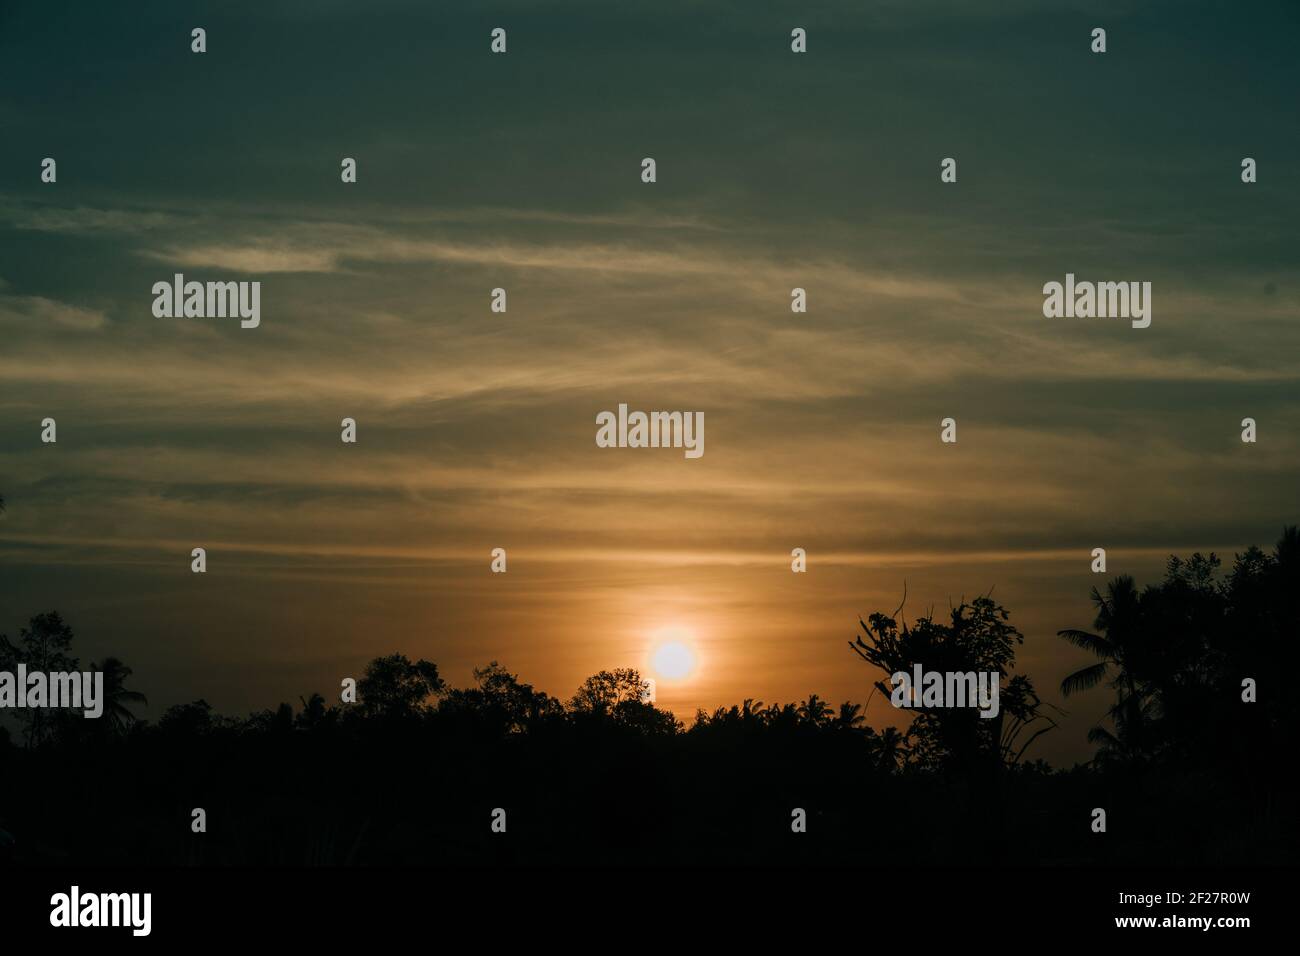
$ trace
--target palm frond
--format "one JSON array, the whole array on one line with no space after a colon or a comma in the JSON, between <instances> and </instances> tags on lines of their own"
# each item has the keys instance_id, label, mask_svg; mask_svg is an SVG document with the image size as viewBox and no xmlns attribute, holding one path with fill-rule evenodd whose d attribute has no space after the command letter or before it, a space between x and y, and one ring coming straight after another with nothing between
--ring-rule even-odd
<instances>
[{"instance_id":1,"label":"palm frond","mask_svg":"<svg viewBox=\"0 0 1300 956\"><path fill-rule=\"evenodd\" d=\"M1087 737L1088 743L1103 745L1104 749L1115 750L1121 749L1120 742L1116 737L1103 727L1098 726L1091 728L1088 732Z\"/></svg>"},{"instance_id":2,"label":"palm frond","mask_svg":"<svg viewBox=\"0 0 1300 956\"><path fill-rule=\"evenodd\" d=\"M1105 658L1113 657L1115 648L1111 641L1105 637L1077 629L1065 629L1057 632L1058 636L1083 649L1087 650L1098 657Z\"/></svg>"},{"instance_id":3,"label":"palm frond","mask_svg":"<svg viewBox=\"0 0 1300 956\"><path fill-rule=\"evenodd\" d=\"M1109 665L1107 661L1101 661L1068 675L1061 683L1061 691L1064 696L1069 696L1074 693L1091 689L1101 682L1107 675Z\"/></svg>"}]
</instances>

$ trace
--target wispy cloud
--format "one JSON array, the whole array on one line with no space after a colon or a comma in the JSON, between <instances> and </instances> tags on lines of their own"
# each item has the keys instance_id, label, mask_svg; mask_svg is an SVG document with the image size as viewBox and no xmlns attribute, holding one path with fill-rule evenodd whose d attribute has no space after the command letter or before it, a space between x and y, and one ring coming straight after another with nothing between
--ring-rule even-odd
<instances>
[{"instance_id":1,"label":"wispy cloud","mask_svg":"<svg viewBox=\"0 0 1300 956\"><path fill-rule=\"evenodd\" d=\"M28 330L40 330L50 328L79 331L91 331L99 329L108 321L104 312L37 296L19 296L0 293L0 325L18 326Z\"/></svg>"}]
</instances>

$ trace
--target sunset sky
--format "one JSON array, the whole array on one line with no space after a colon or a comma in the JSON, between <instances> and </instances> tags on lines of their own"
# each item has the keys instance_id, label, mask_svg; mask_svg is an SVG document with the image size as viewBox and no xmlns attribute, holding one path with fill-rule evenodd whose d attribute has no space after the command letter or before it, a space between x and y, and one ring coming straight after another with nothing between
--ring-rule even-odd
<instances>
[{"instance_id":1,"label":"sunset sky","mask_svg":"<svg viewBox=\"0 0 1300 956\"><path fill-rule=\"evenodd\" d=\"M0 631L13 637L32 614L57 608L75 629L82 661L114 653L128 663L155 721L166 706L200 697L238 714L337 687L380 653L430 658L456 686L492 659L561 699L600 668L643 668L665 633L693 648L691 677L658 683L659 702L682 716L744 699L866 701L876 674L848 650L860 615L895 609L907 584L907 618L992 590L1026 636L1016 669L1072 716L1033 753L1064 764L1090 754L1083 735L1109 704L1105 689L1062 702L1059 679L1090 660L1054 634L1093 623L1089 589L1122 572L1153 582L1170 554L1271 545L1300 504L1300 138L1294 4L942 2L640 4L429 3L425 0L339 0L55 6L22 0L0 4L0 527ZM595 416L624 402L634 409L704 411L706 453L597 448ZM262 282L262 323L153 317L151 286L180 272L188 279ZM1042 317L1042 285L1065 277L1153 283L1153 323ZM899 719L878 694L867 716L876 728ZM1089 572L1092 548L1108 549L1108 575ZM809 313L791 314L791 288L808 289ZM508 54L489 53L490 30L508 30ZM191 548L208 549L208 573L190 573ZM808 54L789 52L794 26L808 29ZM939 162L957 158L958 183L939 183ZM342 157L358 159L358 183L340 183ZM790 573L793 547L808 549L809 573ZM1089 53L1094 26L1108 29L1108 53ZM190 53L192 27L207 28L208 53ZM341 418L358 420L358 444L340 442ZM493 287L509 291L506 315L488 310ZM1258 444L1239 441L1244 416L1258 420ZM1259 182L1241 183L1241 158L1258 160ZM958 420L958 444L938 440L945 416ZM39 182L45 156L58 160L58 183ZM57 419L58 444L40 443L44 417ZM658 182L641 183L641 158L657 159ZM496 547L508 550L507 574L488 571Z\"/></svg>"}]
</instances>

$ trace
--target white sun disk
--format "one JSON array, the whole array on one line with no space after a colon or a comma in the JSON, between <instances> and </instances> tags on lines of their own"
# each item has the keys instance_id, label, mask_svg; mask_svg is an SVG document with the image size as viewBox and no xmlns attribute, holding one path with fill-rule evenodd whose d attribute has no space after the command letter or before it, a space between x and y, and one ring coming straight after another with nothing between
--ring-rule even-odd
<instances>
[{"instance_id":1,"label":"white sun disk","mask_svg":"<svg viewBox=\"0 0 1300 956\"><path fill-rule=\"evenodd\" d=\"M652 657L652 666L657 676L666 679L680 679L689 675L694 669L696 662L695 654L686 644L679 641L665 642L657 647Z\"/></svg>"}]
</instances>

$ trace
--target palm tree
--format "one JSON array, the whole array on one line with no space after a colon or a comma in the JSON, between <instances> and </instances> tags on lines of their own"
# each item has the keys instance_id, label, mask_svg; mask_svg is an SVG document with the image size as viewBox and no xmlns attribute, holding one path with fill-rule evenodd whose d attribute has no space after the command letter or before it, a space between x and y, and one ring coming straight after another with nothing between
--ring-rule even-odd
<instances>
[{"instance_id":1,"label":"palm tree","mask_svg":"<svg viewBox=\"0 0 1300 956\"><path fill-rule=\"evenodd\" d=\"M789 703L783 705L775 703L765 708L762 714L765 725L772 728L789 728L795 726L799 718L799 714L795 704Z\"/></svg>"},{"instance_id":2,"label":"palm tree","mask_svg":"<svg viewBox=\"0 0 1300 956\"><path fill-rule=\"evenodd\" d=\"M137 719L126 704L147 704L147 699L144 694L126 689L124 685L126 679L131 676L132 670L117 658L109 656L94 668L103 674L103 714L110 732L115 735L123 735Z\"/></svg>"},{"instance_id":3,"label":"palm tree","mask_svg":"<svg viewBox=\"0 0 1300 956\"><path fill-rule=\"evenodd\" d=\"M1107 713L1117 729L1115 736L1100 726L1089 733L1089 741L1102 744L1107 751L1128 750L1137 752L1142 736L1142 726L1151 715L1152 708L1147 693L1139 687L1130 660L1138 646L1141 629L1141 596L1132 576L1123 575L1108 584L1104 598L1094 586L1090 595L1098 611L1093 625L1101 634L1072 629L1060 630L1057 635L1098 657L1099 661L1069 675L1060 683L1063 696L1090 689L1105 680L1117 691L1117 702Z\"/></svg>"},{"instance_id":4,"label":"palm tree","mask_svg":"<svg viewBox=\"0 0 1300 956\"><path fill-rule=\"evenodd\" d=\"M799 705L797 713L801 720L815 727L823 726L832 714L831 708L816 694L811 694L807 700Z\"/></svg>"},{"instance_id":5,"label":"palm tree","mask_svg":"<svg viewBox=\"0 0 1300 956\"><path fill-rule=\"evenodd\" d=\"M878 768L887 772L891 772L897 768L905 754L904 750L905 738L897 729L891 726L886 728L872 740L872 744Z\"/></svg>"},{"instance_id":6,"label":"palm tree","mask_svg":"<svg viewBox=\"0 0 1300 956\"><path fill-rule=\"evenodd\" d=\"M862 726L865 722L865 717L862 713L862 705L846 701L841 704L838 716L834 720L835 728L848 732L860 731Z\"/></svg>"}]
</instances>

